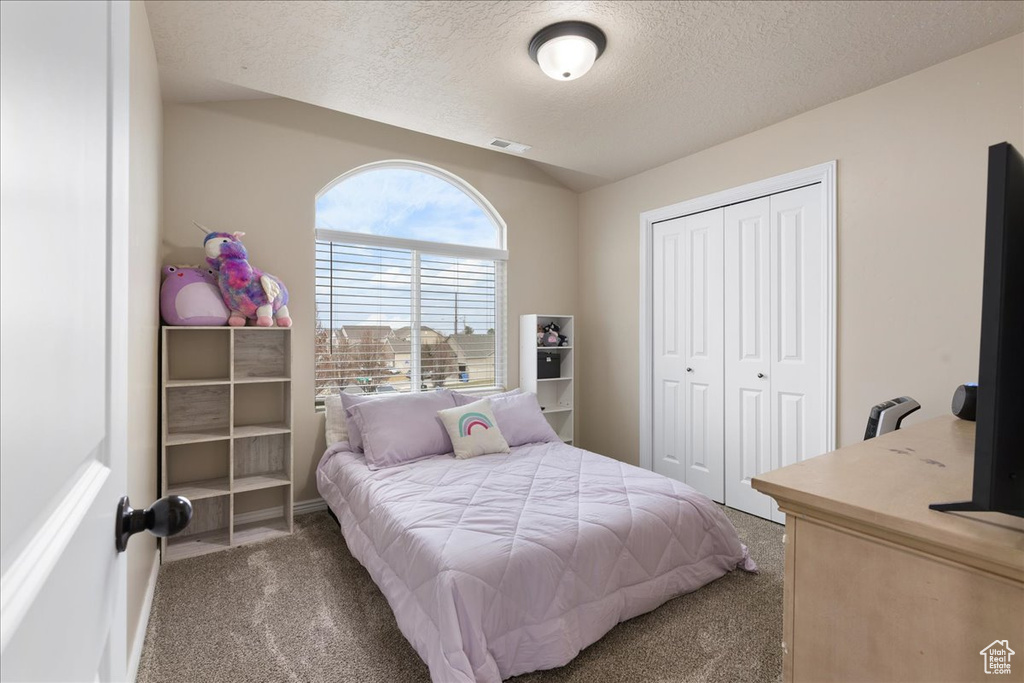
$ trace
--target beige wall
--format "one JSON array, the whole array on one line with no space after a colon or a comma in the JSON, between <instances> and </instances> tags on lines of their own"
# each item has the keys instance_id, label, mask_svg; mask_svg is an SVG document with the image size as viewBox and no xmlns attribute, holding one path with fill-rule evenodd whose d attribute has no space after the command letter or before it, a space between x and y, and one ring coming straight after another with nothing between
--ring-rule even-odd
<instances>
[{"instance_id":1,"label":"beige wall","mask_svg":"<svg viewBox=\"0 0 1024 683\"><path fill-rule=\"evenodd\" d=\"M129 162L131 171L129 181L129 284L130 288L128 320L129 338L128 361L128 493L135 508L149 506L157 497L158 392L158 359L159 223L161 186L162 106L156 60L144 2L133 0L130 10L130 63ZM150 577L157 558L157 544L152 536L144 534L134 537L127 550L127 652L131 655Z\"/></svg>"},{"instance_id":2,"label":"beige wall","mask_svg":"<svg viewBox=\"0 0 1024 683\"><path fill-rule=\"evenodd\" d=\"M953 389L962 382L977 379L987 146L1006 140L1024 150L1024 38L1017 36L644 173L583 194L580 199L579 356L578 410L581 446L635 463L638 458L638 340L639 216L642 212L831 160L838 159L838 442L844 445L861 439L870 406L903 393L918 398L923 407L913 420L947 413Z\"/></svg>"},{"instance_id":3,"label":"beige wall","mask_svg":"<svg viewBox=\"0 0 1024 683\"><path fill-rule=\"evenodd\" d=\"M272 99L197 105L170 105L164 108L163 258L165 263L201 263L202 236L191 224L192 219L221 230L242 230L253 263L283 279L291 292L290 310L294 319L293 350L296 502L318 498L314 477L316 465L325 447L323 417L314 411L313 374L314 199L317 192L339 175L359 165L386 159L410 159L434 164L463 178L489 199L508 224L509 273L508 339L511 344L509 359L509 385L518 385L518 315L550 308L575 314L577 303L577 195L521 159L436 138L283 99Z\"/></svg>"}]
</instances>

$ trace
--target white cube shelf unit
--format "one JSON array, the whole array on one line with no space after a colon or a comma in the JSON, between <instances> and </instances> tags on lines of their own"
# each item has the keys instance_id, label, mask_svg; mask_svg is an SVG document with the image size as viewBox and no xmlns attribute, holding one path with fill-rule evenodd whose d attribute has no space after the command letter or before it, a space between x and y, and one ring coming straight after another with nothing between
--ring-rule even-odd
<instances>
[{"instance_id":1,"label":"white cube shelf unit","mask_svg":"<svg viewBox=\"0 0 1024 683\"><path fill-rule=\"evenodd\" d=\"M574 437L574 363L575 341L573 315L528 314L520 316L520 389L535 393L547 419L561 439L572 445ZM538 326L542 327L552 322L558 325L561 333L568 338L568 345L559 347L538 346L537 333ZM559 371L556 377L544 377L551 372L543 372L541 363L552 362L558 358ZM538 354L556 354L550 361Z\"/></svg>"},{"instance_id":2,"label":"white cube shelf unit","mask_svg":"<svg viewBox=\"0 0 1024 683\"><path fill-rule=\"evenodd\" d=\"M193 503L193 519L184 532L161 540L163 562L183 559L292 533L293 471L291 363L291 330L287 328L163 326L161 343L162 369L161 496L182 495Z\"/></svg>"}]
</instances>

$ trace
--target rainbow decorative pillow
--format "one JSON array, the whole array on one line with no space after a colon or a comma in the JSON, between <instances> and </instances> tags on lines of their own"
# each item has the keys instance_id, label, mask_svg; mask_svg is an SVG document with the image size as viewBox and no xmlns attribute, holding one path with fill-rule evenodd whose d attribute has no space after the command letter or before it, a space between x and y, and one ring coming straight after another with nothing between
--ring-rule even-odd
<instances>
[{"instance_id":1,"label":"rainbow decorative pillow","mask_svg":"<svg viewBox=\"0 0 1024 683\"><path fill-rule=\"evenodd\" d=\"M507 453L511 450L499 429L492 409L490 400L486 398L466 405L440 411L436 414L441 420L452 442L456 459L464 459L491 453Z\"/></svg>"}]
</instances>

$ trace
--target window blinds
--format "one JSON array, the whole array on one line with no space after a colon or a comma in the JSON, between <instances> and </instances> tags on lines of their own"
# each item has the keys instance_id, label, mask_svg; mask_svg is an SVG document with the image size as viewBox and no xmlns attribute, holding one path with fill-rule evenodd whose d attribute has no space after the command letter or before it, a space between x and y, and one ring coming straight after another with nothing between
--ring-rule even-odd
<instances>
[{"instance_id":1,"label":"window blinds","mask_svg":"<svg viewBox=\"0 0 1024 683\"><path fill-rule=\"evenodd\" d=\"M370 393L421 391L437 388L483 388L501 386L504 381L504 262L367 245L350 244L318 239L316 243L316 295L315 384L317 398L339 391Z\"/></svg>"}]
</instances>

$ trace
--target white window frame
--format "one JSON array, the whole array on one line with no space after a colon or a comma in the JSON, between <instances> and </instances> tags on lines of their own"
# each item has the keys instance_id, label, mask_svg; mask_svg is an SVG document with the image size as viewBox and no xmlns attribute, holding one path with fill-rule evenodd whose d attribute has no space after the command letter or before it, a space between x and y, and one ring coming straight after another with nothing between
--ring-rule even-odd
<instances>
[{"instance_id":1,"label":"white window frame","mask_svg":"<svg viewBox=\"0 0 1024 683\"><path fill-rule=\"evenodd\" d=\"M487 393L505 388L507 379L507 344L506 340L507 296L507 273L506 223L490 202L468 182L441 168L426 163L407 160L385 160L366 164L355 168L335 178L316 194L314 208L321 197L339 184L359 174L386 169L401 169L429 174L451 184L472 199L491 221L497 230L499 248L479 247L457 244L391 237L357 232L341 231L315 227L315 240L354 245L406 250L412 253L411 288L411 394L420 392L420 334L421 330L420 293L420 260L422 254L493 261L495 265L495 386L470 388L465 393Z\"/></svg>"}]
</instances>

